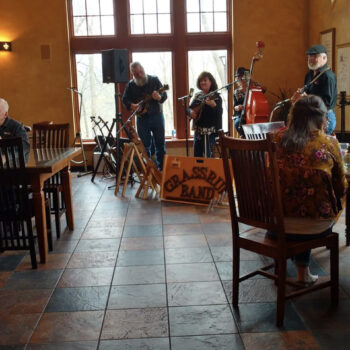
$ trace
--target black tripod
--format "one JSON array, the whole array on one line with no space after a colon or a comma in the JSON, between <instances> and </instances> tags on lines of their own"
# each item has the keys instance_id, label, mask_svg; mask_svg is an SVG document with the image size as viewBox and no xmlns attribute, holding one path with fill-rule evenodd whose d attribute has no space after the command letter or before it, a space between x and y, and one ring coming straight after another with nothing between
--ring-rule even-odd
<instances>
[{"instance_id":1,"label":"black tripod","mask_svg":"<svg viewBox=\"0 0 350 350\"><path fill-rule=\"evenodd\" d=\"M191 98L193 94L194 89L192 88L191 87L189 94L178 98L178 100L182 100L183 106L184 106L185 118L185 129L186 147L186 156L189 156L189 152L188 137L188 107L189 103L188 103Z\"/></svg>"}]
</instances>

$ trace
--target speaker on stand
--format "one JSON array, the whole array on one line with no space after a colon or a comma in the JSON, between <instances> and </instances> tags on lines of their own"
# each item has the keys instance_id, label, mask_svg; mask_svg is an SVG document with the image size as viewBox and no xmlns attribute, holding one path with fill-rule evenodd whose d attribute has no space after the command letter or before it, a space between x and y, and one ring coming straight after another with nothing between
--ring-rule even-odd
<instances>
[{"instance_id":1,"label":"speaker on stand","mask_svg":"<svg viewBox=\"0 0 350 350\"><path fill-rule=\"evenodd\" d=\"M103 83L115 83L115 108L116 112L114 120L116 127L116 168L118 173L120 165L120 128L123 124L122 119L122 114L120 113L119 106L121 96L120 91L119 83L127 83L129 80L128 49L111 49L102 51L102 73ZM100 156L96 168L97 170L103 157L105 150L106 143L105 143ZM110 186L109 189L115 186Z\"/></svg>"}]
</instances>

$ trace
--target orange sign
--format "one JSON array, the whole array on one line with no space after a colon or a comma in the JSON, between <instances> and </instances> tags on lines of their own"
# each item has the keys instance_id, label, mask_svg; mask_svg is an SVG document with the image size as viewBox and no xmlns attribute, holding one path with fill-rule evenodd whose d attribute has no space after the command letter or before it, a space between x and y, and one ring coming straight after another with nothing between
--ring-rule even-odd
<instances>
[{"instance_id":1,"label":"orange sign","mask_svg":"<svg viewBox=\"0 0 350 350\"><path fill-rule=\"evenodd\" d=\"M224 173L222 159L215 158L185 157L165 155L164 161L162 187L161 197L163 200L208 205L213 198L218 198L219 194L226 190L225 178Z\"/></svg>"}]
</instances>

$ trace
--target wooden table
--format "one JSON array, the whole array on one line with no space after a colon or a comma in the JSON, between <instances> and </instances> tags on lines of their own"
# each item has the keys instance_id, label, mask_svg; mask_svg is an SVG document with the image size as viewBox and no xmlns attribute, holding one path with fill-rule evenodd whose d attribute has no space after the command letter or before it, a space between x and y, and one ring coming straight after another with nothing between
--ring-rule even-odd
<instances>
[{"instance_id":1,"label":"wooden table","mask_svg":"<svg viewBox=\"0 0 350 350\"><path fill-rule=\"evenodd\" d=\"M38 240L40 259L40 263L46 263L48 256L47 233L46 227L45 204L45 200L43 190L44 181L48 179L53 175L60 171L61 171L61 176L63 188L63 194L66 208L66 212L68 227L72 231L74 228L74 222L72 198L72 191L70 171L70 160L81 154L81 148L63 148L61 149L31 149L28 163L26 165L26 173L28 176L28 183L32 186L34 211Z\"/></svg>"}]
</instances>

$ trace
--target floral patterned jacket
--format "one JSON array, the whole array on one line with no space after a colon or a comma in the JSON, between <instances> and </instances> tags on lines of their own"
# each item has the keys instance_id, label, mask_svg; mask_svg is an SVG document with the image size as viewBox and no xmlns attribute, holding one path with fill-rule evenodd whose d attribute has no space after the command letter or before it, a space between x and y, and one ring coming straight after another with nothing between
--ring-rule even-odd
<instances>
[{"instance_id":1,"label":"floral patterned jacket","mask_svg":"<svg viewBox=\"0 0 350 350\"><path fill-rule=\"evenodd\" d=\"M338 141L334 138L326 135L320 131L316 131L312 132L312 139L301 152L289 152L281 148L280 144L283 134L286 128L274 134L274 140L277 144L277 159L280 172L280 184L281 186L284 215L290 217L306 217L318 219L331 219L335 217L338 211L340 199L344 194L347 187L340 147Z\"/></svg>"}]
</instances>

